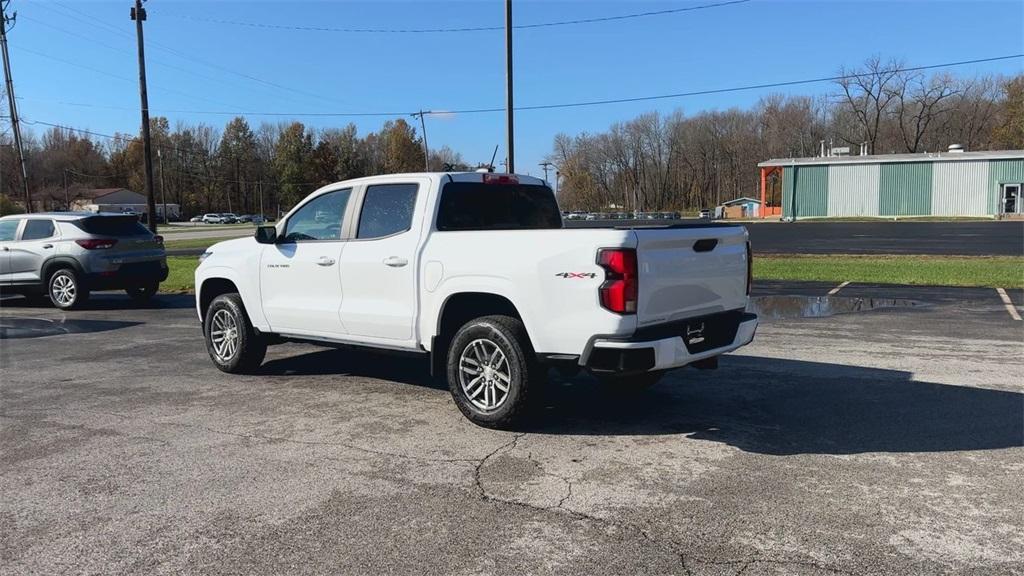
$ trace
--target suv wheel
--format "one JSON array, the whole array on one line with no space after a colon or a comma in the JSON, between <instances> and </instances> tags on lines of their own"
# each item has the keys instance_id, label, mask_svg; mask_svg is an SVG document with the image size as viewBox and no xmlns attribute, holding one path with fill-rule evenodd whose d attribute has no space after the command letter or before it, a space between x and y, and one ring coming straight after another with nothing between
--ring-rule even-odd
<instances>
[{"instance_id":1,"label":"suv wheel","mask_svg":"<svg viewBox=\"0 0 1024 576\"><path fill-rule=\"evenodd\" d=\"M66 310L74 308L87 300L89 296L89 292L82 284L74 270L69 268L61 268L52 273L47 283L48 294L52 304L58 308Z\"/></svg>"},{"instance_id":2,"label":"suv wheel","mask_svg":"<svg viewBox=\"0 0 1024 576\"><path fill-rule=\"evenodd\" d=\"M156 293L160 283L154 282L152 283L125 288L126 293L134 300L137 302L144 303L149 301Z\"/></svg>"},{"instance_id":3,"label":"suv wheel","mask_svg":"<svg viewBox=\"0 0 1024 576\"><path fill-rule=\"evenodd\" d=\"M249 320L240 297L237 293L222 294L213 300L206 312L204 323L204 332L206 347L211 358L219 370L230 373L247 373L257 370L265 357L267 345L265 339L258 335Z\"/></svg>"},{"instance_id":4,"label":"suv wheel","mask_svg":"<svg viewBox=\"0 0 1024 576\"><path fill-rule=\"evenodd\" d=\"M462 326L453 338L447 354L447 375L451 394L460 411L471 421L485 427L501 428L511 426L525 411L529 390L540 374L529 339L521 321L507 316L487 316L470 321Z\"/></svg>"}]
</instances>

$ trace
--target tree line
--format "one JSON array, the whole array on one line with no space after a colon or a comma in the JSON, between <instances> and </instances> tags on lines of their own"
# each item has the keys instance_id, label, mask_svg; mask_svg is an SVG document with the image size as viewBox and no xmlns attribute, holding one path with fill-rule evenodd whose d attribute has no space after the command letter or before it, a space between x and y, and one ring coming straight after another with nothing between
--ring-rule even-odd
<instances>
[{"instance_id":1,"label":"tree line","mask_svg":"<svg viewBox=\"0 0 1024 576\"><path fill-rule=\"evenodd\" d=\"M815 97L768 95L748 109L708 110L695 115L648 113L595 134L556 135L548 160L559 169L559 201L564 210L605 210L614 205L624 210L693 211L741 196L757 196L759 188L758 162L771 158L806 157L819 154L822 141L857 152L863 145L869 153L913 153L942 151L955 142L969 150L1024 149L1024 75L960 77L945 73L903 72L901 63L874 58L854 70L841 70L830 94ZM257 213L269 215L288 209L316 187L340 180L378 174L424 170L423 140L405 119L389 120L376 132L359 135L355 125L318 129L297 122L263 123L253 128L243 116L232 119L221 129L208 124L179 121L172 127L167 117L151 118L156 202L176 203L186 215L211 212ZM120 133L104 138L65 128L51 128L38 137L26 133L25 143L29 184L36 209L64 209L80 188L124 188L144 192L143 147L138 135ZM8 136L0 138L0 213L17 209L10 200L21 200L20 175ZM430 150L429 170L470 169L458 153L447 147Z\"/></svg>"},{"instance_id":2,"label":"tree line","mask_svg":"<svg viewBox=\"0 0 1024 576\"><path fill-rule=\"evenodd\" d=\"M1009 78L995 76L959 77L946 73L905 72L900 62L871 59L855 70L841 70L832 92L820 97L768 95L751 108L703 112L689 116L678 110L670 114L648 113L595 134L557 135L549 158L560 170L559 204L566 210L608 210L611 206L650 211L675 210L691 212L742 196L759 197L760 179L757 163L772 158L810 157L820 154L821 146L849 147L854 155L864 146L869 154L945 152L950 144L962 144L966 150L1024 149L1024 74Z\"/></svg>"},{"instance_id":3,"label":"tree line","mask_svg":"<svg viewBox=\"0 0 1024 576\"><path fill-rule=\"evenodd\" d=\"M232 119L222 129L203 123L177 122L172 129L167 117L151 118L155 201L179 204L183 214L230 211L238 213L258 213L262 209L269 216L288 209L319 186L346 179L377 174L421 171L425 168L423 143L415 128L403 119L386 121L379 131L359 136L353 123L341 128L314 129L299 122L265 123L253 128L243 116ZM38 137L28 133L24 140L27 169L34 208L40 210L64 209L80 190L95 188L123 188L144 192L143 143L137 135L117 133L105 138L67 128L53 127ZM21 202L20 176L13 147L0 144L1 184L0 212L18 210L14 201ZM467 168L460 155L448 147L431 150L429 165L432 170Z\"/></svg>"}]
</instances>

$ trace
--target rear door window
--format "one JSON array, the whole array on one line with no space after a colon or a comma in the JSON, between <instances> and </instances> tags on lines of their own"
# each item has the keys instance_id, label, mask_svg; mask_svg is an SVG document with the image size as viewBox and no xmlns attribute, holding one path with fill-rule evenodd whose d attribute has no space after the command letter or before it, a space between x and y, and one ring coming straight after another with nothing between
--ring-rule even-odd
<instances>
[{"instance_id":1,"label":"rear door window","mask_svg":"<svg viewBox=\"0 0 1024 576\"><path fill-rule=\"evenodd\" d=\"M446 184L442 190L437 220L437 230L442 231L543 229L556 229L562 227L561 215L553 193L547 186L514 184L487 184L476 182L454 182Z\"/></svg>"},{"instance_id":2,"label":"rear door window","mask_svg":"<svg viewBox=\"0 0 1024 576\"><path fill-rule=\"evenodd\" d=\"M45 239L54 236L54 226L53 221L49 220L33 219L28 219L21 235L21 240L25 241Z\"/></svg>"},{"instance_id":3,"label":"rear door window","mask_svg":"<svg viewBox=\"0 0 1024 576\"><path fill-rule=\"evenodd\" d=\"M363 205L360 213L357 234L357 238L362 239L379 238L396 234L409 230L411 226L419 184L385 184L368 186L365 193Z\"/></svg>"}]
</instances>

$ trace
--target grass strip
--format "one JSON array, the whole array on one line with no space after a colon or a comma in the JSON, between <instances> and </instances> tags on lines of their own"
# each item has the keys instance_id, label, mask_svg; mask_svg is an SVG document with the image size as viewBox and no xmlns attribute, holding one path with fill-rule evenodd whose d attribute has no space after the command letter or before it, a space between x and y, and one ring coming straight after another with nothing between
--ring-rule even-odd
<instances>
[{"instance_id":1,"label":"grass strip","mask_svg":"<svg viewBox=\"0 0 1024 576\"><path fill-rule=\"evenodd\" d=\"M800 281L844 282L848 281L857 283L1007 288L1024 286L1024 257L1006 256L992 257L892 255L754 255L754 279Z\"/></svg>"}]
</instances>

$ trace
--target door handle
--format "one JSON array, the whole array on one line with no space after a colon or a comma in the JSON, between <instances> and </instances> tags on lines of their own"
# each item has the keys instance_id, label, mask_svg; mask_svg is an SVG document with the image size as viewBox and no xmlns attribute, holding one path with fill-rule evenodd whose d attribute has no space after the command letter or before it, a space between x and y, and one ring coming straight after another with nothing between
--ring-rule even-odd
<instances>
[{"instance_id":1,"label":"door handle","mask_svg":"<svg viewBox=\"0 0 1024 576\"><path fill-rule=\"evenodd\" d=\"M330 258L325 256L321 256L316 263L321 266L330 266L336 263L335 259Z\"/></svg>"},{"instance_id":2,"label":"door handle","mask_svg":"<svg viewBox=\"0 0 1024 576\"><path fill-rule=\"evenodd\" d=\"M394 256L384 258L383 262L385 265L393 267L402 267L408 264L407 259Z\"/></svg>"},{"instance_id":3,"label":"door handle","mask_svg":"<svg viewBox=\"0 0 1024 576\"><path fill-rule=\"evenodd\" d=\"M42 247L42 248L47 249L53 248L53 245L51 244L44 244Z\"/></svg>"}]
</instances>

